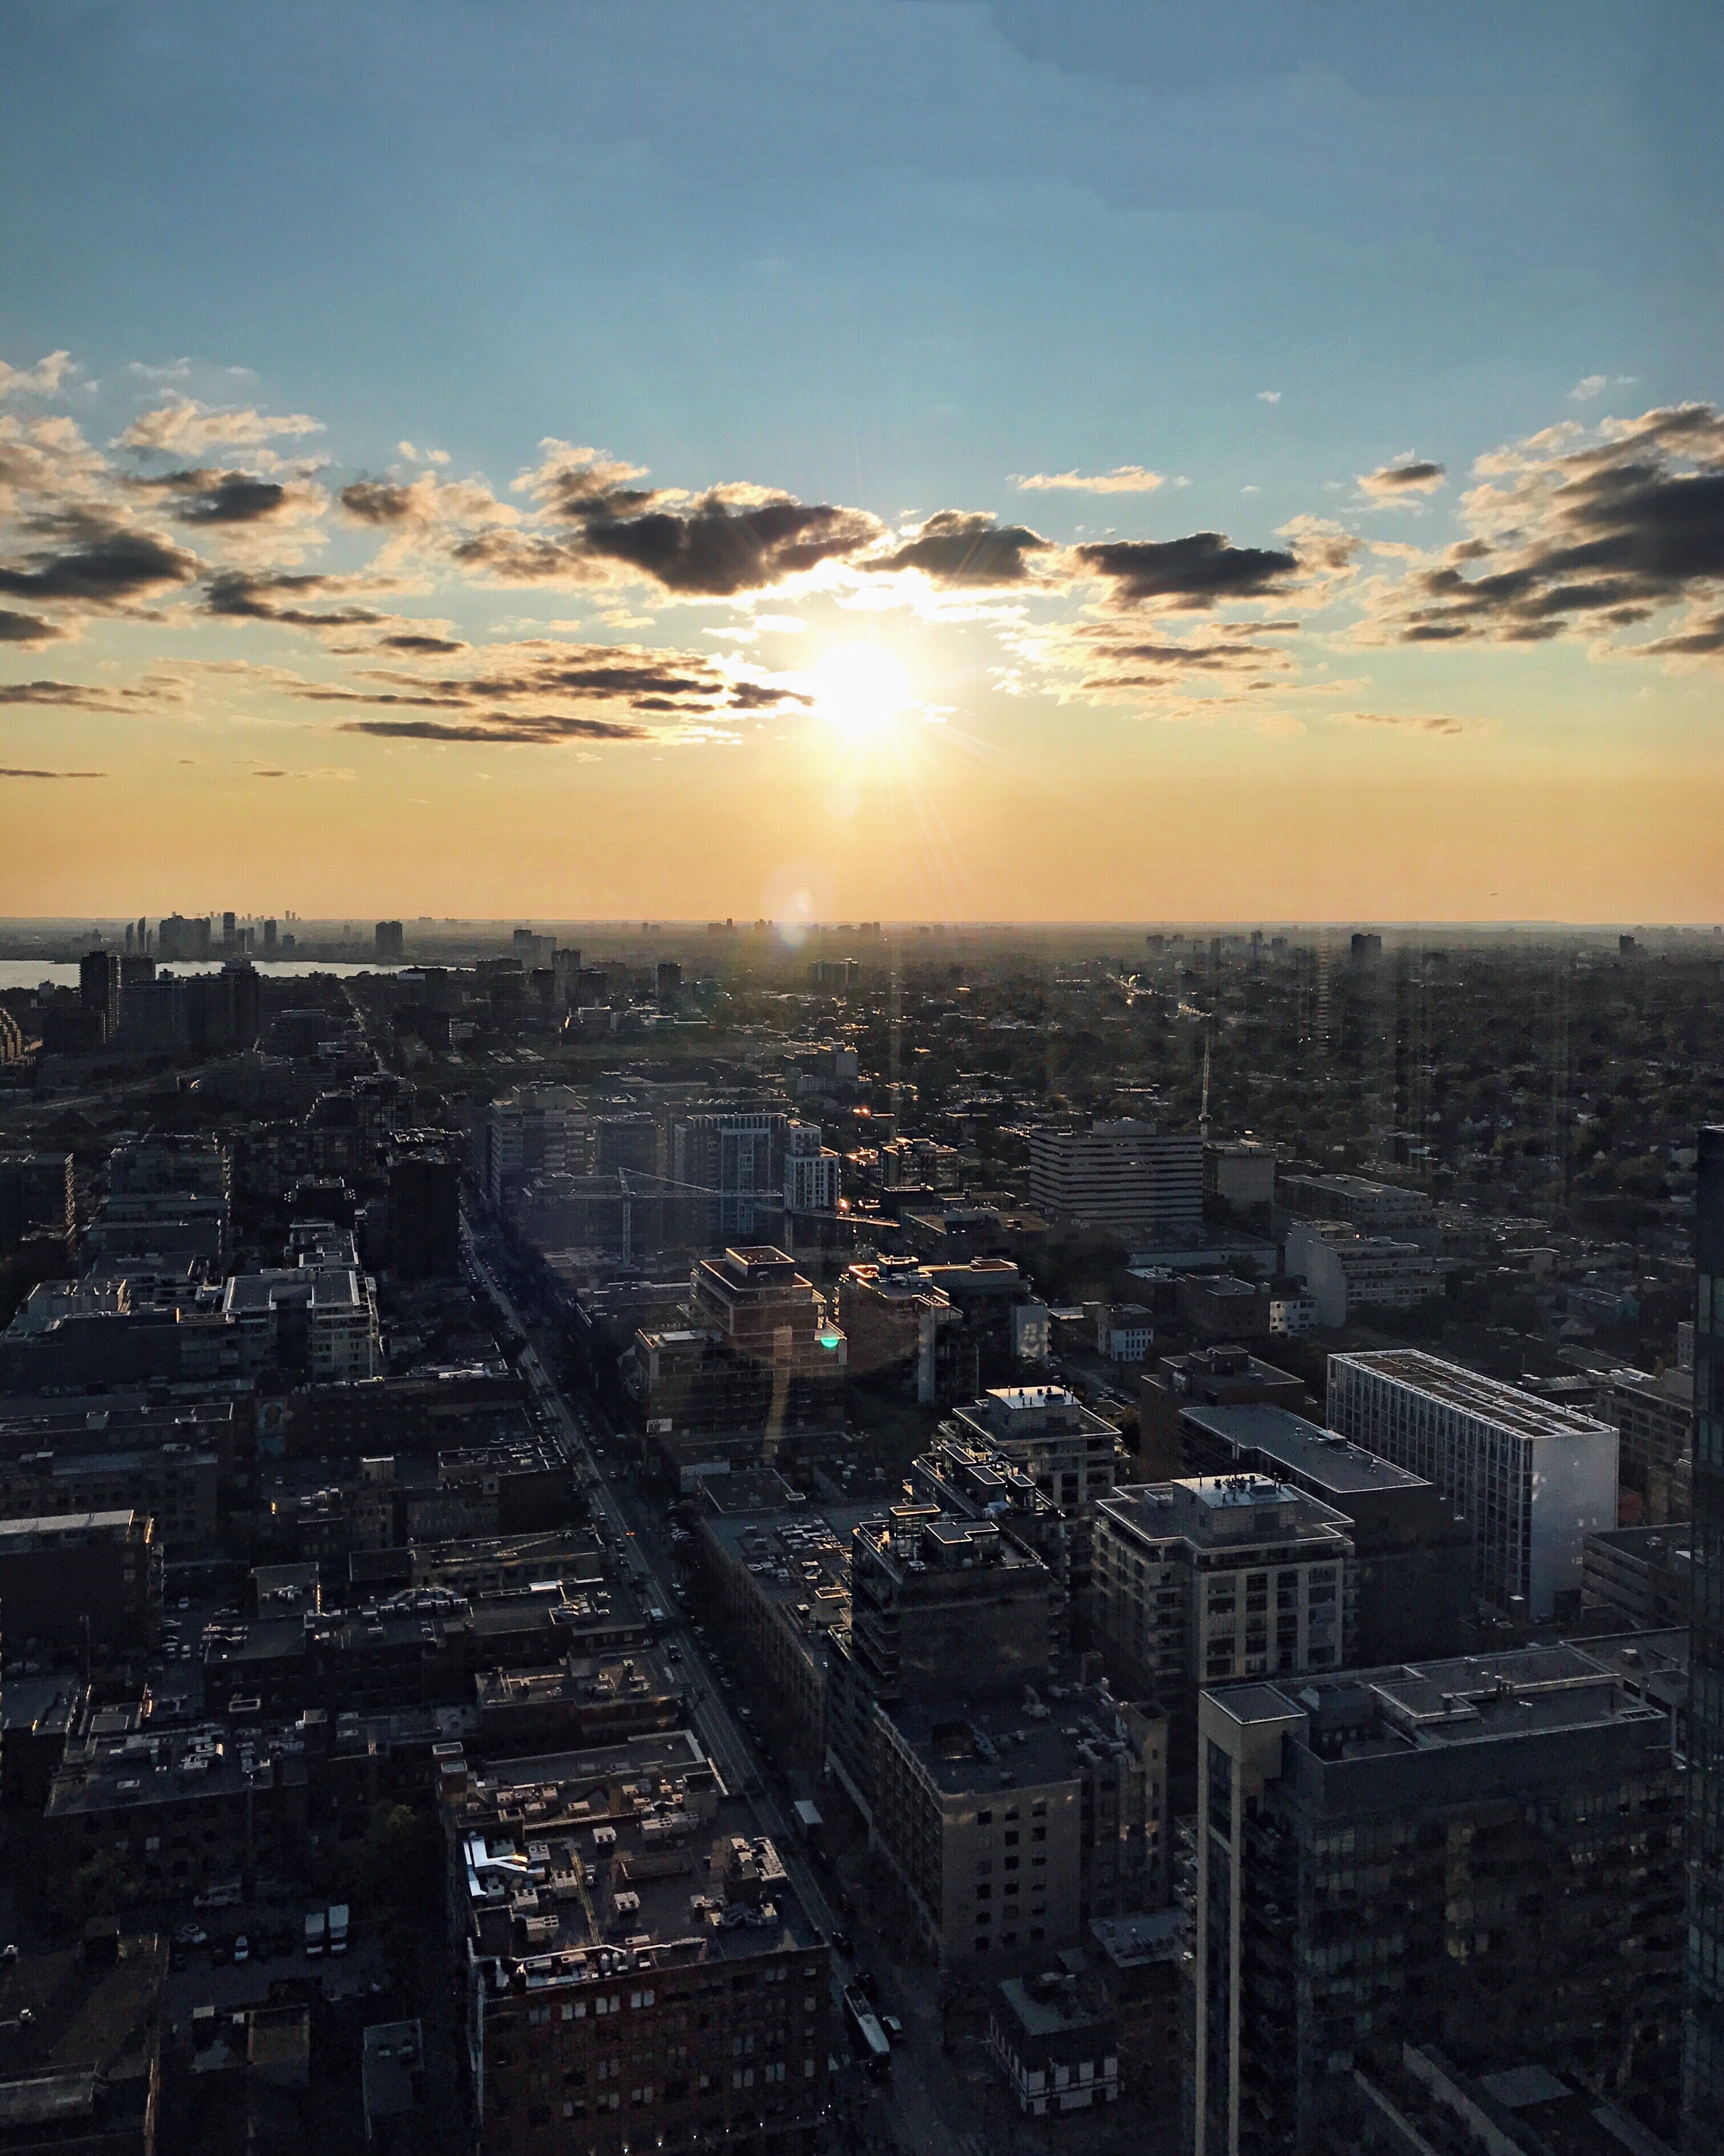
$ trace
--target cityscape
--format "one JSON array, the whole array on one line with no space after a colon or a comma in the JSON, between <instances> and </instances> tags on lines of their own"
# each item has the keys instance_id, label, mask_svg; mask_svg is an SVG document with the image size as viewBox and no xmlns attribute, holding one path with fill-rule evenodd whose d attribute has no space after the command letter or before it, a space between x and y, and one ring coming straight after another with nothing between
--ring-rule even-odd
<instances>
[{"instance_id":1,"label":"cityscape","mask_svg":"<svg viewBox=\"0 0 1724 2156\"><path fill-rule=\"evenodd\" d=\"M1722 16L1693 0L1373 8L1288 0L379 0L364 11L14 0L0 41L0 2156L1724 2156L1724 382Z\"/></svg>"}]
</instances>

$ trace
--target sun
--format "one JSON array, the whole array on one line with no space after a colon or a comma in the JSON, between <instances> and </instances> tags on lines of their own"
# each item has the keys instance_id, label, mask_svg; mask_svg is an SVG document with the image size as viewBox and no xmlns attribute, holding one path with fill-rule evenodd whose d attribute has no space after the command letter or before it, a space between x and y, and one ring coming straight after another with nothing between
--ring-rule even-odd
<instances>
[{"instance_id":1,"label":"sun","mask_svg":"<svg viewBox=\"0 0 1724 2156\"><path fill-rule=\"evenodd\" d=\"M911 699L908 679L901 665L891 654L872 644L860 643L829 646L811 670L817 711L847 737L858 744L890 733Z\"/></svg>"}]
</instances>

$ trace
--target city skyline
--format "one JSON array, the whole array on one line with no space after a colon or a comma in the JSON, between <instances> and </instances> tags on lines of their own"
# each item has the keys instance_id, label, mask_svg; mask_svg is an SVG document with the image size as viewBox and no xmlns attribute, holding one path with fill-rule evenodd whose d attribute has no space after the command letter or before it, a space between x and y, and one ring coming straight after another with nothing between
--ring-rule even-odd
<instances>
[{"instance_id":1,"label":"city skyline","mask_svg":"<svg viewBox=\"0 0 1724 2156\"><path fill-rule=\"evenodd\" d=\"M1463 73L1439 33L1340 15L1248 39L1022 6L682 13L512 13L480 41L455 10L380 11L364 33L315 12L271 27L177 6L141 21L28 9L17 20L0 162L16 203L0 321L0 788L11 834L0 913L159 915L198 886L246 911L553 918L1707 921L1724 911L1716 839L1724 780L1712 713L1724 529L1717 280L1704 228L1716 198L1692 46L1718 34L1698 10L1586 10L1568 44L1482 18ZM239 119L254 80L295 83L295 127L268 140Z\"/></svg>"}]
</instances>

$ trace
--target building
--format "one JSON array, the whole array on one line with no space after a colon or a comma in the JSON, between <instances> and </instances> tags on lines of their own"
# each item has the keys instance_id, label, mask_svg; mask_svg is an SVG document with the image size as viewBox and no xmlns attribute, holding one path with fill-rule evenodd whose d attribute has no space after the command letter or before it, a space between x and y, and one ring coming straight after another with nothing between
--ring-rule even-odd
<instances>
[{"instance_id":1,"label":"building","mask_svg":"<svg viewBox=\"0 0 1724 2156\"><path fill-rule=\"evenodd\" d=\"M1140 1382L1139 1470L1147 1481L1172 1480L1185 1471L1184 1434L1180 1415L1186 1406L1275 1405L1298 1415L1306 1405L1306 1389L1301 1378L1257 1358L1241 1345L1224 1345L1160 1359L1153 1373Z\"/></svg>"},{"instance_id":2,"label":"building","mask_svg":"<svg viewBox=\"0 0 1724 2156\"><path fill-rule=\"evenodd\" d=\"M1696 1284L1693 1363L1695 1423L1692 1488L1693 1601L1687 1816L1690 1890L1685 1999L1684 2148L1693 2156L1711 2145L1724 2106L1724 1126L1709 1126L1698 1132L1695 1254Z\"/></svg>"},{"instance_id":3,"label":"building","mask_svg":"<svg viewBox=\"0 0 1724 2156\"><path fill-rule=\"evenodd\" d=\"M352 1265L327 1265L309 1263L286 1269L230 1276L224 1290L223 1313L236 1327L244 1367L254 1371L274 1370L315 1385L350 1383L377 1377L382 1368L381 1332L372 1280Z\"/></svg>"},{"instance_id":4,"label":"building","mask_svg":"<svg viewBox=\"0 0 1724 2156\"><path fill-rule=\"evenodd\" d=\"M1329 1358L1327 1422L1337 1432L1432 1482L1472 1528L1475 1589L1488 1599L1544 1621L1578 1595L1586 1535L1616 1525L1618 1435L1609 1425L1419 1351L1398 1349Z\"/></svg>"},{"instance_id":5,"label":"building","mask_svg":"<svg viewBox=\"0 0 1724 2156\"><path fill-rule=\"evenodd\" d=\"M0 1608L8 1640L16 1646L31 1641L45 1649L88 1647L92 1653L125 1653L151 1647L161 1635L162 1561L150 1520L128 1509L9 1520L0 1525Z\"/></svg>"},{"instance_id":6,"label":"building","mask_svg":"<svg viewBox=\"0 0 1724 2156\"><path fill-rule=\"evenodd\" d=\"M1601 1388L1598 1409L1603 1419L1614 1424L1621 1435L1619 1468L1624 1483L1647 1492L1692 1454L1695 1419L1692 1373L1679 1368L1655 1375L1629 1368L1612 1369Z\"/></svg>"},{"instance_id":7,"label":"building","mask_svg":"<svg viewBox=\"0 0 1724 2156\"><path fill-rule=\"evenodd\" d=\"M20 1953L15 1947L0 1967L0 2029L5 2035L4 2063L0 2063L0 2149L10 2156L53 2150L74 2156L156 2156L162 2091L162 2061L169 1957L168 1943L149 1932L121 1932L115 1927L74 1946Z\"/></svg>"},{"instance_id":8,"label":"building","mask_svg":"<svg viewBox=\"0 0 1724 2156\"><path fill-rule=\"evenodd\" d=\"M1219 1200L1240 1214L1273 1204L1276 1188L1276 1156L1272 1147L1248 1139L1240 1142L1204 1141L1203 1151L1203 1193L1206 1199Z\"/></svg>"},{"instance_id":9,"label":"building","mask_svg":"<svg viewBox=\"0 0 1724 2156\"><path fill-rule=\"evenodd\" d=\"M388 1197L391 1263L395 1275L403 1279L453 1278L459 1270L459 1169L450 1152L442 1146L414 1144L393 1152L388 1167Z\"/></svg>"},{"instance_id":10,"label":"building","mask_svg":"<svg viewBox=\"0 0 1724 2156\"><path fill-rule=\"evenodd\" d=\"M80 961L80 1000L85 1009L93 1014L102 1040L110 1040L118 1032L120 1021L121 963L118 954L97 949L85 954Z\"/></svg>"},{"instance_id":11,"label":"building","mask_svg":"<svg viewBox=\"0 0 1724 2156\"><path fill-rule=\"evenodd\" d=\"M952 1428L958 1435L995 1450L1016 1466L1069 1516L1090 1506L1114 1488L1119 1437L1113 1425L1084 1405L1070 1389L1055 1385L997 1387L952 1417Z\"/></svg>"},{"instance_id":12,"label":"building","mask_svg":"<svg viewBox=\"0 0 1724 2156\"><path fill-rule=\"evenodd\" d=\"M577 1172L584 1163L586 1147L586 1104L567 1087L521 1088L493 1102L478 1131L475 1173L491 1205L500 1207L536 1178Z\"/></svg>"},{"instance_id":13,"label":"building","mask_svg":"<svg viewBox=\"0 0 1724 2156\"><path fill-rule=\"evenodd\" d=\"M836 1151L822 1146L819 1126L790 1121L785 1127L782 1203L786 1212L802 1214L836 1214L841 1188L841 1157Z\"/></svg>"},{"instance_id":14,"label":"building","mask_svg":"<svg viewBox=\"0 0 1724 2156\"><path fill-rule=\"evenodd\" d=\"M189 1437L139 1450L64 1451L38 1449L0 1462L0 1519L18 1522L88 1516L134 1515L149 1523L150 1548L175 1560L213 1552L218 1543L220 1460L217 1450Z\"/></svg>"},{"instance_id":15,"label":"building","mask_svg":"<svg viewBox=\"0 0 1724 2156\"><path fill-rule=\"evenodd\" d=\"M1267 1336L1272 1330L1270 1288L1265 1282L1243 1280L1224 1274L1183 1273L1178 1276L1176 1291L1178 1313L1200 1338L1213 1341L1242 1341Z\"/></svg>"},{"instance_id":16,"label":"building","mask_svg":"<svg viewBox=\"0 0 1724 2156\"><path fill-rule=\"evenodd\" d=\"M1472 2074L1539 2063L1619 2102L1654 2102L1673 2081L1681 1902L1680 1796L1665 1713L1627 1694L1606 1664L1575 1646L1558 1645L1283 1682L1265 1679L1208 1691L1201 1701L1191 2103L1195 2156L1287 2150L1316 2156L1351 2144L1357 2070L1429 2041Z\"/></svg>"},{"instance_id":17,"label":"building","mask_svg":"<svg viewBox=\"0 0 1724 2156\"><path fill-rule=\"evenodd\" d=\"M914 1259L885 1259L849 1265L839 1284L839 1313L846 1339L849 1368L856 1378L900 1378L920 1404L944 1406L962 1395L962 1358L957 1352L962 1320L946 1294L927 1279L923 1267Z\"/></svg>"},{"instance_id":18,"label":"building","mask_svg":"<svg viewBox=\"0 0 1724 2156\"><path fill-rule=\"evenodd\" d=\"M1589 1614L1609 1611L1628 1630L1662 1630L1686 1625L1691 1622L1693 1565L1692 1532L1686 1525L1619 1527L1589 1534L1583 1543L1583 1599Z\"/></svg>"},{"instance_id":19,"label":"building","mask_svg":"<svg viewBox=\"0 0 1724 2156\"><path fill-rule=\"evenodd\" d=\"M1275 1185L1275 1208L1280 1216L1343 1224L1365 1235L1409 1242L1434 1253L1439 1245L1434 1202L1426 1194L1348 1174L1279 1174ZM1285 1223L1277 1232L1285 1234Z\"/></svg>"},{"instance_id":20,"label":"building","mask_svg":"<svg viewBox=\"0 0 1724 2156\"><path fill-rule=\"evenodd\" d=\"M1365 1666L1457 1654L1470 1611L1470 1532L1429 1481L1279 1407L1260 1404L1224 1408L1191 1407L1182 1411L1183 1473L1191 1475L1261 1474L1298 1490L1342 1515L1353 1543L1356 1623L1352 1658Z\"/></svg>"},{"instance_id":21,"label":"building","mask_svg":"<svg viewBox=\"0 0 1724 2156\"><path fill-rule=\"evenodd\" d=\"M1203 1181L1203 1142L1196 1133L1161 1133L1155 1125L1131 1120L1095 1122L1088 1129L1049 1125L1035 1126L1029 1135L1029 1186L1035 1209L1065 1227L1112 1233L1130 1243L1137 1238L1197 1241L1202 1235Z\"/></svg>"},{"instance_id":22,"label":"building","mask_svg":"<svg viewBox=\"0 0 1724 2156\"><path fill-rule=\"evenodd\" d=\"M784 1142L788 1117L778 1108L739 1108L725 1112L691 1115L675 1122L671 1131L670 1175L688 1191L695 1212L694 1231L697 1248L752 1244L767 1214L782 1203Z\"/></svg>"},{"instance_id":23,"label":"building","mask_svg":"<svg viewBox=\"0 0 1724 2156\"><path fill-rule=\"evenodd\" d=\"M1054 2116L1114 2102L1120 2093L1120 2060L1116 2016L1105 1998L1086 1995L1075 1974L1056 1969L1027 1977L1006 1979L997 1987L990 2003L988 2047L1025 2116Z\"/></svg>"},{"instance_id":24,"label":"building","mask_svg":"<svg viewBox=\"0 0 1724 2156\"><path fill-rule=\"evenodd\" d=\"M610 1747L520 1761L478 1775L459 1752L439 1763L450 1918L464 1968L468 2057L480 2152L601 2152L721 2143L777 2152L811 2151L829 2107L829 2061L833 2047L828 1946L798 1902L778 1853L746 1804L730 1795L690 1732L680 1731Z\"/></svg>"},{"instance_id":25,"label":"building","mask_svg":"<svg viewBox=\"0 0 1724 2156\"><path fill-rule=\"evenodd\" d=\"M1417 1308L1444 1293L1444 1277L1439 1265L1413 1241L1364 1233L1343 1223L1299 1220L1289 1229L1285 1245L1286 1270L1306 1282L1320 1325L1339 1328L1366 1312L1404 1312Z\"/></svg>"},{"instance_id":26,"label":"building","mask_svg":"<svg viewBox=\"0 0 1724 2156\"><path fill-rule=\"evenodd\" d=\"M374 954L379 963L399 963L404 957L404 937L403 923L399 920L378 921L375 927Z\"/></svg>"},{"instance_id":27,"label":"building","mask_svg":"<svg viewBox=\"0 0 1724 2156\"><path fill-rule=\"evenodd\" d=\"M943 1424L931 1445L911 1461L907 1491L914 1502L936 1506L943 1512L966 1518L993 1520L1015 1541L1042 1559L1069 1598L1071 1588L1073 1527L1063 1506L1041 1486L1028 1467L969 1424L952 1423ZM1063 1608L1056 1611L1058 1644L1064 1643Z\"/></svg>"},{"instance_id":28,"label":"building","mask_svg":"<svg viewBox=\"0 0 1724 2156\"><path fill-rule=\"evenodd\" d=\"M850 1628L832 1636L827 1700L827 1762L866 1817L872 1818L880 1742L879 1717L907 1700L975 1705L1047 1682L1060 1625L1060 1586L1042 1559L1019 1546L995 1521L944 1516L931 1506L900 1505L856 1527L850 1541Z\"/></svg>"},{"instance_id":29,"label":"building","mask_svg":"<svg viewBox=\"0 0 1724 2156\"><path fill-rule=\"evenodd\" d=\"M0 1153L0 1254L15 1251L24 1243L39 1239L66 1246L70 1245L75 1223L73 1156L61 1153Z\"/></svg>"},{"instance_id":30,"label":"building","mask_svg":"<svg viewBox=\"0 0 1724 2156\"><path fill-rule=\"evenodd\" d=\"M1094 1539L1094 1625L1104 1654L1127 1692L1154 1697L1191 1718L1198 1688L1235 1676L1339 1668L1354 1656L1353 1547L1347 1521L1336 1509L1269 1476L1244 1473L1121 1488L1098 1507Z\"/></svg>"},{"instance_id":31,"label":"building","mask_svg":"<svg viewBox=\"0 0 1724 2156\"><path fill-rule=\"evenodd\" d=\"M1162 1716L1116 1701L1105 1686L1054 1687L1045 1700L1033 1686L1018 1697L944 1703L913 1694L881 1713L876 1804L870 1833L909 1898L921 1943L943 1967L960 1967L996 1953L1021 1961L1077 1947L1090 1919L1162 1906L1167 1897L1167 1724Z\"/></svg>"}]
</instances>

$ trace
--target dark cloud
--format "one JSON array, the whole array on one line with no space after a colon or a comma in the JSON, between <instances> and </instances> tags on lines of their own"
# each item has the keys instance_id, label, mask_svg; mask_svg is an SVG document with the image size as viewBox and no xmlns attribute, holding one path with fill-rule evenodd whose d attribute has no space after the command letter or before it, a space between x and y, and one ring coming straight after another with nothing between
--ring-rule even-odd
<instances>
[{"instance_id":1,"label":"dark cloud","mask_svg":"<svg viewBox=\"0 0 1724 2156\"><path fill-rule=\"evenodd\" d=\"M190 583L203 569L196 557L160 535L120 522L108 512L80 506L32 520L26 529L48 543L26 551L24 567L0 566L0 594L93 608L118 608L164 588Z\"/></svg>"},{"instance_id":2,"label":"dark cloud","mask_svg":"<svg viewBox=\"0 0 1724 2156\"><path fill-rule=\"evenodd\" d=\"M629 569L680 595L721 598L776 586L829 560L852 557L878 536L879 521L864 512L825 505L805 505L786 495L738 504L716 489L684 509L654 509L639 515L617 515L614 496L581 511L581 550Z\"/></svg>"},{"instance_id":3,"label":"dark cloud","mask_svg":"<svg viewBox=\"0 0 1724 2156\"><path fill-rule=\"evenodd\" d=\"M117 689L106 690L52 679L40 679L30 681L0 684L0 706L38 706L101 711L115 710L125 701L139 701L139 692Z\"/></svg>"},{"instance_id":4,"label":"dark cloud","mask_svg":"<svg viewBox=\"0 0 1724 2156\"><path fill-rule=\"evenodd\" d=\"M420 632L402 631L377 639L377 648L413 656L454 656L471 648L462 639Z\"/></svg>"},{"instance_id":5,"label":"dark cloud","mask_svg":"<svg viewBox=\"0 0 1724 2156\"><path fill-rule=\"evenodd\" d=\"M210 576L205 588L204 612L223 618L260 620L316 631L379 624L389 617L372 608L349 604L311 608L297 602L345 588L346 581L310 572L223 571Z\"/></svg>"},{"instance_id":6,"label":"dark cloud","mask_svg":"<svg viewBox=\"0 0 1724 2156\"><path fill-rule=\"evenodd\" d=\"M75 780L100 779L107 777L106 772L95 770L74 770L58 771L38 768L0 767L0 780Z\"/></svg>"},{"instance_id":7,"label":"dark cloud","mask_svg":"<svg viewBox=\"0 0 1724 2156\"><path fill-rule=\"evenodd\" d=\"M141 490L165 493L172 497L172 512L180 521L197 525L244 525L264 521L278 516L293 498L287 485L239 471L196 466L130 482Z\"/></svg>"},{"instance_id":8,"label":"dark cloud","mask_svg":"<svg viewBox=\"0 0 1724 2156\"><path fill-rule=\"evenodd\" d=\"M1032 574L1029 557L1049 550L1051 543L1026 526L999 525L992 516L978 512L942 511L930 517L911 538L886 554L871 557L865 566L876 571L916 570L940 584L994 586L1022 583Z\"/></svg>"},{"instance_id":9,"label":"dark cloud","mask_svg":"<svg viewBox=\"0 0 1724 2156\"><path fill-rule=\"evenodd\" d=\"M1361 490L1373 496L1388 498L1411 494L1429 494L1441 487L1446 477L1446 466L1435 461L1411 459L1380 468L1359 478Z\"/></svg>"},{"instance_id":10,"label":"dark cloud","mask_svg":"<svg viewBox=\"0 0 1724 2156\"><path fill-rule=\"evenodd\" d=\"M1429 644L1474 639L1518 643L1543 642L1573 629L1625 628L1673 603L1703 598L1724 582L1724 418L1710 405L1691 405L1654 411L1610 430L1603 443L1571 447L1574 429L1555 430L1521 448L1480 460L1488 482L1465 498L1475 534L1434 562L1415 570L1387 595L1382 609L1400 641ZM1680 635L1635 648L1646 652L1680 652ZM1693 656L1709 654L1704 625L1694 629Z\"/></svg>"},{"instance_id":11,"label":"dark cloud","mask_svg":"<svg viewBox=\"0 0 1724 2156\"><path fill-rule=\"evenodd\" d=\"M346 721L340 732L387 737L401 737L463 743L555 745L571 741L639 741L653 738L652 729L643 724L559 714L535 715L504 711L468 722L418 720Z\"/></svg>"},{"instance_id":12,"label":"dark cloud","mask_svg":"<svg viewBox=\"0 0 1724 2156\"><path fill-rule=\"evenodd\" d=\"M412 488L391 482L361 480L342 488L339 496L342 507L358 521L376 526L389 526L404 521L413 514L415 499Z\"/></svg>"},{"instance_id":13,"label":"dark cloud","mask_svg":"<svg viewBox=\"0 0 1724 2156\"><path fill-rule=\"evenodd\" d=\"M1080 561L1092 573L1110 582L1118 604L1159 600L1176 610L1204 610L1219 603L1268 596L1300 569L1299 557L1290 551L1234 547L1221 533L1202 531L1168 542L1114 541L1085 544L1075 550Z\"/></svg>"},{"instance_id":14,"label":"dark cloud","mask_svg":"<svg viewBox=\"0 0 1724 2156\"><path fill-rule=\"evenodd\" d=\"M32 646L61 639L66 634L46 618L0 608L0 644Z\"/></svg>"}]
</instances>

